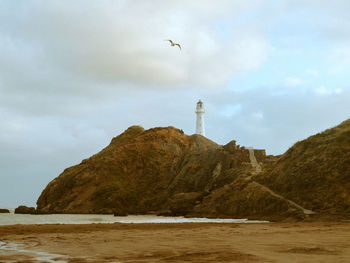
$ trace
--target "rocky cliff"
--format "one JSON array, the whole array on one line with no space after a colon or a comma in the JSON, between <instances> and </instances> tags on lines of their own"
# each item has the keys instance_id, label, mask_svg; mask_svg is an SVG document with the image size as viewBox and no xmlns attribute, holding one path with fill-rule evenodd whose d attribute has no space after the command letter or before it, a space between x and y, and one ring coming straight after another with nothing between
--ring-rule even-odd
<instances>
[{"instance_id":1,"label":"rocky cliff","mask_svg":"<svg viewBox=\"0 0 350 263\"><path fill-rule=\"evenodd\" d=\"M278 193L290 199L307 208L319 213L350 213L350 118L337 126L312 136L302 141L298 142L282 155L277 160L271 167L255 177L254 179L269 187Z\"/></svg>"},{"instance_id":2,"label":"rocky cliff","mask_svg":"<svg viewBox=\"0 0 350 263\"><path fill-rule=\"evenodd\" d=\"M189 136L174 127L156 128L146 130L138 126L132 126L119 136L115 137L105 149L75 166L68 168L45 188L37 202L37 213L99 213L138 214L153 213L165 215L177 215L211 217L228 217L278 220L284 218L293 218L302 219L314 212L350 212L349 198L350 186L350 120L336 127L316 135L296 144L284 154L278 157L266 156L264 151L256 151L252 161L252 152L231 142L224 146L219 145L200 135Z\"/></svg>"},{"instance_id":3,"label":"rocky cliff","mask_svg":"<svg viewBox=\"0 0 350 263\"><path fill-rule=\"evenodd\" d=\"M186 136L181 130L171 127L146 130L138 126L132 126L120 135L112 139L111 144L97 154L66 170L49 184L42 193L37 202L37 209L39 213L100 213L135 214L154 213L172 215L187 215L216 189L220 189L233 182L239 177L249 175L252 170L248 151L243 147L236 145L234 141L224 146L219 145L200 135ZM243 210L237 208L225 211L213 209L210 213L211 216L240 216L245 214ZM259 207L259 214L270 213L270 209L265 211L263 205L257 203ZM259 158L262 162L266 155L260 153Z\"/></svg>"}]
</instances>

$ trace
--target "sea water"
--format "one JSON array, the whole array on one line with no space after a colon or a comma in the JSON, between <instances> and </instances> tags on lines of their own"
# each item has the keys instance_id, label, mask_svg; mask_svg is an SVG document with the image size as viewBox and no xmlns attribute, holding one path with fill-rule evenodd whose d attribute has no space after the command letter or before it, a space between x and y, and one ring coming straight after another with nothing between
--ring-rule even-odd
<instances>
[{"instance_id":1,"label":"sea water","mask_svg":"<svg viewBox=\"0 0 350 263\"><path fill-rule=\"evenodd\" d=\"M30 224L81 224L104 223L263 223L268 221L259 221L243 219L219 219L197 218L171 217L167 217L152 215L131 215L123 217L120 217L112 215L90 214L56 214L40 215L18 214L14 214L13 209L10 209L11 213L0 214L0 225Z\"/></svg>"},{"instance_id":2,"label":"sea water","mask_svg":"<svg viewBox=\"0 0 350 263\"><path fill-rule=\"evenodd\" d=\"M60 263L67 263L67 261L65 260L60 260L58 259L63 259L67 257L65 255L55 254L44 252L32 250L29 250L21 248L21 245L14 243L8 243L0 241L0 250L7 251L14 251L18 253L25 254L33 255L35 260L35 262L39 262ZM16 260L17 261L7 260L3 260L5 261L0 261L3 262L10 263L15 262L19 262Z\"/></svg>"}]
</instances>

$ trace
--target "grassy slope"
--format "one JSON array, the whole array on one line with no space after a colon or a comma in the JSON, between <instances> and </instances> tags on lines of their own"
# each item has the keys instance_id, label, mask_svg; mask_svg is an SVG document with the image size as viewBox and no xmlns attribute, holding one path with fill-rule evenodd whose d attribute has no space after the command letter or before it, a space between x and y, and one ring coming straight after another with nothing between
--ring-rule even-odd
<instances>
[{"instance_id":1,"label":"grassy slope","mask_svg":"<svg viewBox=\"0 0 350 263\"><path fill-rule=\"evenodd\" d=\"M350 212L350 118L337 126L298 142L277 160L276 164L259 175L255 179L271 188L275 191L307 208L322 212Z\"/></svg>"}]
</instances>

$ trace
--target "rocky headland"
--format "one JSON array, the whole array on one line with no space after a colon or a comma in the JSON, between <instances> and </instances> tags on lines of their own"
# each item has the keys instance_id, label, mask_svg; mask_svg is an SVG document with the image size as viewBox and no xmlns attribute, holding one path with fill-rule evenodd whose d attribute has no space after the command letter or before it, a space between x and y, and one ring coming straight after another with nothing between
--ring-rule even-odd
<instances>
[{"instance_id":1,"label":"rocky headland","mask_svg":"<svg viewBox=\"0 0 350 263\"><path fill-rule=\"evenodd\" d=\"M337 126L312 136L305 140L298 142L285 153L277 159L275 163L253 178L254 179L289 199L320 214L345 214L350 213L350 118Z\"/></svg>"},{"instance_id":2,"label":"rocky headland","mask_svg":"<svg viewBox=\"0 0 350 263\"><path fill-rule=\"evenodd\" d=\"M336 127L297 143L281 156L266 156L264 150L254 150L239 146L233 141L224 146L219 145L200 135L186 135L180 130L173 127L157 128L146 130L139 126L132 126L119 136L115 137L105 149L80 163L65 170L44 189L37 202L37 213L91 213L142 214L152 213L163 215L173 215L211 217L226 217L277 220L290 218L300 220L318 213L341 213L345 214L350 212L350 120Z\"/></svg>"},{"instance_id":3,"label":"rocky headland","mask_svg":"<svg viewBox=\"0 0 350 263\"><path fill-rule=\"evenodd\" d=\"M33 207L29 207L21 205L17 207L14 211L15 214L35 214L37 213L35 208Z\"/></svg>"}]
</instances>

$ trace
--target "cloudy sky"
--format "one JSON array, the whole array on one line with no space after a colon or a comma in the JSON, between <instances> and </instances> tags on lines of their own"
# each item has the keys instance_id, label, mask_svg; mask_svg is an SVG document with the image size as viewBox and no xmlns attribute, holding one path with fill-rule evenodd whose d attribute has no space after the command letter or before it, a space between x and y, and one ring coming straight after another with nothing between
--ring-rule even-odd
<instances>
[{"instance_id":1,"label":"cloudy sky","mask_svg":"<svg viewBox=\"0 0 350 263\"><path fill-rule=\"evenodd\" d=\"M184 130L188 134L193 134L195 127L195 104L200 98L206 107L205 121L207 137L220 144L225 144L234 139L241 145L267 149L268 154L281 154L297 141L335 125L350 117L350 15L350 0L234 0L176 0L120 0L78 1L58 0L26 1L0 0L0 207L14 207L20 204L34 205L43 188L67 167L76 164L105 147L113 137L124 131L128 126L137 124L146 128L171 125ZM182 51L169 45L167 38L182 44Z\"/></svg>"}]
</instances>

